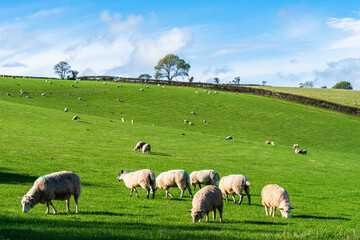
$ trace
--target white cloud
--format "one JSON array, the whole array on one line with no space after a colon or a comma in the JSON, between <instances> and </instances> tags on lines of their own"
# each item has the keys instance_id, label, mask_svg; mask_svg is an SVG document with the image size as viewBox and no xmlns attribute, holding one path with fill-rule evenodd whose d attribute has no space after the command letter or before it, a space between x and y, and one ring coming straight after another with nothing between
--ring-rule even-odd
<instances>
[{"instance_id":1,"label":"white cloud","mask_svg":"<svg viewBox=\"0 0 360 240\"><path fill-rule=\"evenodd\" d=\"M349 36L346 37L336 41L330 44L329 49L333 49L354 48L360 48L360 20L358 20L351 18L332 18L327 21L327 25L331 28L335 29L339 29L343 31L348 32Z\"/></svg>"}]
</instances>

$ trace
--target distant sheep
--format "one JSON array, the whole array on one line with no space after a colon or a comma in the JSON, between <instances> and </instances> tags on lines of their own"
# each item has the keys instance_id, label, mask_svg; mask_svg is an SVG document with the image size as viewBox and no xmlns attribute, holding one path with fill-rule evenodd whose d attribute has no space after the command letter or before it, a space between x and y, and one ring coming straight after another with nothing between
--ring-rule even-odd
<instances>
[{"instance_id":1,"label":"distant sheep","mask_svg":"<svg viewBox=\"0 0 360 240\"><path fill-rule=\"evenodd\" d=\"M159 84L157 84L157 86L162 86Z\"/></svg>"},{"instance_id":2,"label":"distant sheep","mask_svg":"<svg viewBox=\"0 0 360 240\"><path fill-rule=\"evenodd\" d=\"M207 124L208 122L205 120L203 120L203 123Z\"/></svg>"},{"instance_id":3,"label":"distant sheep","mask_svg":"<svg viewBox=\"0 0 360 240\"><path fill-rule=\"evenodd\" d=\"M273 146L275 146L275 142L274 144L273 140L270 144Z\"/></svg>"},{"instance_id":4,"label":"distant sheep","mask_svg":"<svg viewBox=\"0 0 360 240\"><path fill-rule=\"evenodd\" d=\"M299 144L294 144L293 146L294 150L295 148L299 148Z\"/></svg>"},{"instance_id":5,"label":"distant sheep","mask_svg":"<svg viewBox=\"0 0 360 240\"><path fill-rule=\"evenodd\" d=\"M52 81L47 82L50 84L52 84Z\"/></svg>"},{"instance_id":6,"label":"distant sheep","mask_svg":"<svg viewBox=\"0 0 360 240\"><path fill-rule=\"evenodd\" d=\"M295 153L298 154L307 154L307 151L306 150L296 149L295 148Z\"/></svg>"},{"instance_id":7,"label":"distant sheep","mask_svg":"<svg viewBox=\"0 0 360 240\"><path fill-rule=\"evenodd\" d=\"M48 83L48 80L45 80L46 83Z\"/></svg>"},{"instance_id":8,"label":"distant sheep","mask_svg":"<svg viewBox=\"0 0 360 240\"><path fill-rule=\"evenodd\" d=\"M197 222L202 220L206 214L206 222L208 221L209 217L208 218L209 212L213 211L213 220L215 220L216 216L216 210L218 210L220 214L220 222L222 222L223 204L222 194L220 189L218 187L214 186L207 186L196 193L192 201L192 209L187 211L190 212L193 219L193 222Z\"/></svg>"},{"instance_id":9,"label":"distant sheep","mask_svg":"<svg viewBox=\"0 0 360 240\"><path fill-rule=\"evenodd\" d=\"M117 99L118 102L120 102L120 99Z\"/></svg>"},{"instance_id":10,"label":"distant sheep","mask_svg":"<svg viewBox=\"0 0 360 240\"><path fill-rule=\"evenodd\" d=\"M218 91L215 91L215 94L218 94Z\"/></svg>"},{"instance_id":11,"label":"distant sheep","mask_svg":"<svg viewBox=\"0 0 360 240\"><path fill-rule=\"evenodd\" d=\"M134 149L134 151L136 151L142 149L142 148L146 143L142 141L141 141L137 143Z\"/></svg>"},{"instance_id":12,"label":"distant sheep","mask_svg":"<svg viewBox=\"0 0 360 240\"><path fill-rule=\"evenodd\" d=\"M191 114L196 115L196 113L195 112L191 112Z\"/></svg>"},{"instance_id":13,"label":"distant sheep","mask_svg":"<svg viewBox=\"0 0 360 240\"><path fill-rule=\"evenodd\" d=\"M146 88L149 88L149 86L146 86Z\"/></svg>"},{"instance_id":14,"label":"distant sheep","mask_svg":"<svg viewBox=\"0 0 360 240\"><path fill-rule=\"evenodd\" d=\"M182 199L185 189L187 188L190 194L190 199L192 196L192 194L190 186L190 179L189 175L186 171L182 170L169 170L171 171L164 172L159 175L156 179L156 187L161 189L165 189L166 191L166 198L168 194L171 198L173 195L169 193L168 189L172 187L178 187L181 191L180 199L181 197Z\"/></svg>"},{"instance_id":15,"label":"distant sheep","mask_svg":"<svg viewBox=\"0 0 360 240\"><path fill-rule=\"evenodd\" d=\"M198 184L200 189L201 189L201 184L206 185L216 185L216 187L218 183L220 178L218 173L214 170L202 170L198 171L193 171L190 175L190 185L193 186L194 186L194 192L196 188L197 183Z\"/></svg>"},{"instance_id":16,"label":"distant sheep","mask_svg":"<svg viewBox=\"0 0 360 240\"><path fill-rule=\"evenodd\" d=\"M7 93L7 96L11 96L11 94L9 93Z\"/></svg>"},{"instance_id":17,"label":"distant sheep","mask_svg":"<svg viewBox=\"0 0 360 240\"><path fill-rule=\"evenodd\" d=\"M227 136L225 140L233 140L233 137L232 136L228 136L228 138Z\"/></svg>"},{"instance_id":18,"label":"distant sheep","mask_svg":"<svg viewBox=\"0 0 360 240\"><path fill-rule=\"evenodd\" d=\"M144 170L140 170L133 172L128 173L128 172L121 171L118 176L118 179L119 183L122 179L124 182L126 187L130 188L130 198L132 195L133 191L135 191L137 197L139 198L138 191L137 193L136 187L142 187L142 188L147 190L147 198L149 198L149 193L153 194L152 195L152 198L154 198L156 189L156 179L155 175L151 170L147 169L142 169Z\"/></svg>"},{"instance_id":19,"label":"distant sheep","mask_svg":"<svg viewBox=\"0 0 360 240\"><path fill-rule=\"evenodd\" d=\"M149 153L151 151L151 147L150 144L147 144L143 145L142 149L142 153Z\"/></svg>"},{"instance_id":20,"label":"distant sheep","mask_svg":"<svg viewBox=\"0 0 360 240\"><path fill-rule=\"evenodd\" d=\"M75 81L75 83L78 83L78 81Z\"/></svg>"},{"instance_id":21,"label":"distant sheep","mask_svg":"<svg viewBox=\"0 0 360 240\"><path fill-rule=\"evenodd\" d=\"M46 94L44 93L42 93L41 96L46 96Z\"/></svg>"},{"instance_id":22,"label":"distant sheep","mask_svg":"<svg viewBox=\"0 0 360 240\"><path fill-rule=\"evenodd\" d=\"M134 124L134 120L131 120L131 123Z\"/></svg>"},{"instance_id":23,"label":"distant sheep","mask_svg":"<svg viewBox=\"0 0 360 240\"><path fill-rule=\"evenodd\" d=\"M194 93L199 94L199 92L197 91Z\"/></svg>"},{"instance_id":24,"label":"distant sheep","mask_svg":"<svg viewBox=\"0 0 360 240\"><path fill-rule=\"evenodd\" d=\"M81 98L80 96L78 99L79 101L83 99Z\"/></svg>"},{"instance_id":25,"label":"distant sheep","mask_svg":"<svg viewBox=\"0 0 360 240\"><path fill-rule=\"evenodd\" d=\"M193 123L191 122L188 123L189 125L193 125Z\"/></svg>"},{"instance_id":26,"label":"distant sheep","mask_svg":"<svg viewBox=\"0 0 360 240\"><path fill-rule=\"evenodd\" d=\"M65 107L64 112L68 112L68 108L66 108Z\"/></svg>"},{"instance_id":27,"label":"distant sheep","mask_svg":"<svg viewBox=\"0 0 360 240\"><path fill-rule=\"evenodd\" d=\"M189 121L188 120L184 120L184 123L188 123Z\"/></svg>"},{"instance_id":28,"label":"distant sheep","mask_svg":"<svg viewBox=\"0 0 360 240\"><path fill-rule=\"evenodd\" d=\"M47 204L47 209L45 214L49 213L49 204L52 208L55 215L57 212L51 200L66 200L67 211L70 211L70 197L74 195L76 206L76 213L79 213L78 200L81 193L81 183L80 179L78 175L72 172L66 171L57 172L39 177L34 183L31 189L21 198L21 203L23 207L22 212L26 213L38 203Z\"/></svg>"},{"instance_id":29,"label":"distant sheep","mask_svg":"<svg viewBox=\"0 0 360 240\"><path fill-rule=\"evenodd\" d=\"M266 144L270 145L272 143L270 141L266 141Z\"/></svg>"},{"instance_id":30,"label":"distant sheep","mask_svg":"<svg viewBox=\"0 0 360 240\"><path fill-rule=\"evenodd\" d=\"M72 119L72 121L75 121L79 119L79 117L75 115Z\"/></svg>"},{"instance_id":31,"label":"distant sheep","mask_svg":"<svg viewBox=\"0 0 360 240\"><path fill-rule=\"evenodd\" d=\"M209 90L208 94L212 94L211 90L210 92Z\"/></svg>"},{"instance_id":32,"label":"distant sheep","mask_svg":"<svg viewBox=\"0 0 360 240\"><path fill-rule=\"evenodd\" d=\"M205 90L202 91L207 92L206 88Z\"/></svg>"},{"instance_id":33,"label":"distant sheep","mask_svg":"<svg viewBox=\"0 0 360 240\"><path fill-rule=\"evenodd\" d=\"M103 85L107 85L107 82L103 82Z\"/></svg>"},{"instance_id":34,"label":"distant sheep","mask_svg":"<svg viewBox=\"0 0 360 240\"><path fill-rule=\"evenodd\" d=\"M162 86L162 89L166 88L164 87L166 86Z\"/></svg>"},{"instance_id":35,"label":"distant sheep","mask_svg":"<svg viewBox=\"0 0 360 240\"><path fill-rule=\"evenodd\" d=\"M288 218L289 218L291 211L291 210L295 208L291 206L288 192L283 188L277 185L273 184L270 184L265 186L262 190L261 194L262 198L262 204L264 205L265 209L266 215L269 215L268 210L268 206L270 209L270 216L271 214L274 218L275 216L275 212L277 207L279 209L283 217Z\"/></svg>"},{"instance_id":36,"label":"distant sheep","mask_svg":"<svg viewBox=\"0 0 360 240\"><path fill-rule=\"evenodd\" d=\"M71 87L75 87L75 85L73 84L71 84Z\"/></svg>"},{"instance_id":37,"label":"distant sheep","mask_svg":"<svg viewBox=\"0 0 360 240\"><path fill-rule=\"evenodd\" d=\"M30 98L30 96L26 96L26 98Z\"/></svg>"},{"instance_id":38,"label":"distant sheep","mask_svg":"<svg viewBox=\"0 0 360 240\"><path fill-rule=\"evenodd\" d=\"M250 188L252 185L247 179L245 176L241 175L228 175L230 176L225 176L221 178L219 185L220 190L221 190L223 195L226 199L226 203L228 200L228 194L232 195L233 200L236 205L235 194L236 194L240 196L240 198L238 204L239 205L241 204L243 199L243 195L242 191L245 191L246 194L248 199L248 204L251 205L250 194Z\"/></svg>"},{"instance_id":39,"label":"distant sheep","mask_svg":"<svg viewBox=\"0 0 360 240\"><path fill-rule=\"evenodd\" d=\"M124 122L125 122L125 118L122 118L121 121Z\"/></svg>"},{"instance_id":40,"label":"distant sheep","mask_svg":"<svg viewBox=\"0 0 360 240\"><path fill-rule=\"evenodd\" d=\"M141 87L140 91L144 91L143 87L142 89Z\"/></svg>"}]
</instances>

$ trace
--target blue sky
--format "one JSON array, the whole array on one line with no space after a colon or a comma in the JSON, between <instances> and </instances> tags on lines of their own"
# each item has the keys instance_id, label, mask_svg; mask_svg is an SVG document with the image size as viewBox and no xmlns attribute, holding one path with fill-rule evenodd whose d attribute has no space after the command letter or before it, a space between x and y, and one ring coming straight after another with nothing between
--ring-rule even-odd
<instances>
[{"instance_id":1,"label":"blue sky","mask_svg":"<svg viewBox=\"0 0 360 240\"><path fill-rule=\"evenodd\" d=\"M194 76L195 81L212 82L214 77L218 77L221 83L227 83L237 76L241 76L241 83L260 84L264 81L273 86L295 86L306 81L313 81L316 87L326 86L331 88L336 82L344 80L350 81L355 89L360 90L360 4L355 1L255 1L144 1L83 1L77 0L48 1L0 0L0 74L7 74L55 77L53 66L60 61L66 61L82 75L111 75L136 77L143 73L154 74L154 67L159 59L170 53L176 54L191 65L190 76Z\"/></svg>"}]
</instances>

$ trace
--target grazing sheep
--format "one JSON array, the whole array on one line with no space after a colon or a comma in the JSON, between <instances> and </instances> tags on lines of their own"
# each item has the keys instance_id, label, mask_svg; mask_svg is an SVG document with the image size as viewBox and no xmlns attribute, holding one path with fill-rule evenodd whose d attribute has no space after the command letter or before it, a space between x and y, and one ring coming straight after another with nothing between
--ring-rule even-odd
<instances>
[{"instance_id":1,"label":"grazing sheep","mask_svg":"<svg viewBox=\"0 0 360 240\"><path fill-rule=\"evenodd\" d=\"M270 144L273 146L275 146L275 142L274 144L273 140Z\"/></svg>"},{"instance_id":2,"label":"grazing sheep","mask_svg":"<svg viewBox=\"0 0 360 240\"><path fill-rule=\"evenodd\" d=\"M103 85L107 85L107 82L103 82Z\"/></svg>"},{"instance_id":3,"label":"grazing sheep","mask_svg":"<svg viewBox=\"0 0 360 240\"><path fill-rule=\"evenodd\" d=\"M250 192L250 188L252 185L247 179L245 176L241 175L231 175L223 177L222 177L219 184L219 187L222 192L223 195L226 199L226 203L228 200L227 194L231 194L234 202L236 204L235 196L234 195L236 194L240 196L240 197L238 204L239 206L243 200L243 196L242 191L244 190L247 196L248 200L248 204L251 205Z\"/></svg>"},{"instance_id":4,"label":"grazing sheep","mask_svg":"<svg viewBox=\"0 0 360 240\"><path fill-rule=\"evenodd\" d=\"M118 102L120 102L120 99L117 99Z\"/></svg>"},{"instance_id":5,"label":"grazing sheep","mask_svg":"<svg viewBox=\"0 0 360 240\"><path fill-rule=\"evenodd\" d=\"M196 113L195 112L191 112L191 114L196 115Z\"/></svg>"},{"instance_id":6,"label":"grazing sheep","mask_svg":"<svg viewBox=\"0 0 360 240\"><path fill-rule=\"evenodd\" d=\"M146 143L142 141L141 141L137 143L134 149L134 151L136 151L140 149L142 149L142 148Z\"/></svg>"},{"instance_id":7,"label":"grazing sheep","mask_svg":"<svg viewBox=\"0 0 360 240\"><path fill-rule=\"evenodd\" d=\"M186 211L190 212L193 219L193 222L197 222L202 220L206 214L206 222L208 221L209 217L209 212L213 211L213 220L215 220L216 216L216 210L219 210L220 216L220 222L222 222L223 204L222 194L220 189L218 187L214 186L207 186L196 193L192 201L192 209Z\"/></svg>"},{"instance_id":8,"label":"grazing sheep","mask_svg":"<svg viewBox=\"0 0 360 240\"><path fill-rule=\"evenodd\" d=\"M232 136L228 136L228 138L227 136L225 140L233 140L233 137Z\"/></svg>"},{"instance_id":9,"label":"grazing sheep","mask_svg":"<svg viewBox=\"0 0 360 240\"><path fill-rule=\"evenodd\" d=\"M148 86L147 82L145 85L146 86Z\"/></svg>"},{"instance_id":10,"label":"grazing sheep","mask_svg":"<svg viewBox=\"0 0 360 240\"><path fill-rule=\"evenodd\" d=\"M187 188L190 194L190 199L192 196L192 194L190 186L190 179L189 175L186 171L182 170L169 170L171 171L164 172L159 175L156 179L156 187L161 189L165 189L166 191L166 197L168 195L173 198L173 195L169 193L168 189L171 187L177 187L181 189L181 193L180 198L182 198L185 190Z\"/></svg>"},{"instance_id":11,"label":"grazing sheep","mask_svg":"<svg viewBox=\"0 0 360 240\"><path fill-rule=\"evenodd\" d=\"M48 80L45 80L46 83L48 83Z\"/></svg>"},{"instance_id":12,"label":"grazing sheep","mask_svg":"<svg viewBox=\"0 0 360 240\"><path fill-rule=\"evenodd\" d=\"M154 126L155 126L155 124L151 125Z\"/></svg>"},{"instance_id":13,"label":"grazing sheep","mask_svg":"<svg viewBox=\"0 0 360 240\"><path fill-rule=\"evenodd\" d=\"M47 204L47 209L45 214L49 213L49 204L52 208L55 215L57 212L53 205L52 200L66 200L67 211L70 211L70 197L74 195L76 206L76 213L79 213L78 201L81 191L81 183L80 179L78 175L72 172L66 171L61 171L42 176L37 179L32 187L21 199L21 203L23 207L22 212L26 213L38 203Z\"/></svg>"},{"instance_id":14,"label":"grazing sheep","mask_svg":"<svg viewBox=\"0 0 360 240\"><path fill-rule=\"evenodd\" d=\"M149 86L146 86L146 88L149 88Z\"/></svg>"},{"instance_id":15,"label":"grazing sheep","mask_svg":"<svg viewBox=\"0 0 360 240\"><path fill-rule=\"evenodd\" d=\"M68 112L68 108L66 108L65 107L64 112Z\"/></svg>"},{"instance_id":16,"label":"grazing sheep","mask_svg":"<svg viewBox=\"0 0 360 240\"><path fill-rule=\"evenodd\" d=\"M30 98L30 96L26 96L26 98Z\"/></svg>"},{"instance_id":17,"label":"grazing sheep","mask_svg":"<svg viewBox=\"0 0 360 240\"><path fill-rule=\"evenodd\" d=\"M199 94L199 92L197 91L194 93Z\"/></svg>"},{"instance_id":18,"label":"grazing sheep","mask_svg":"<svg viewBox=\"0 0 360 240\"><path fill-rule=\"evenodd\" d=\"M296 149L295 148L295 153L298 154L307 154L307 151L306 150Z\"/></svg>"},{"instance_id":19,"label":"grazing sheep","mask_svg":"<svg viewBox=\"0 0 360 240\"><path fill-rule=\"evenodd\" d=\"M196 188L196 184L198 184L201 190L201 184L206 185L213 185L217 186L218 183L220 178L218 173L214 170L201 170L199 171L193 171L190 175L190 185L193 186L194 186L194 192Z\"/></svg>"},{"instance_id":20,"label":"grazing sheep","mask_svg":"<svg viewBox=\"0 0 360 240\"><path fill-rule=\"evenodd\" d=\"M162 86L162 89L166 88L164 87L166 86Z\"/></svg>"},{"instance_id":21,"label":"grazing sheep","mask_svg":"<svg viewBox=\"0 0 360 240\"><path fill-rule=\"evenodd\" d=\"M188 123L189 125L193 125L193 123L191 122Z\"/></svg>"},{"instance_id":22,"label":"grazing sheep","mask_svg":"<svg viewBox=\"0 0 360 240\"><path fill-rule=\"evenodd\" d=\"M79 119L79 117L75 115L72 119L72 121L75 121Z\"/></svg>"},{"instance_id":23,"label":"grazing sheep","mask_svg":"<svg viewBox=\"0 0 360 240\"><path fill-rule=\"evenodd\" d=\"M203 123L207 124L208 122L205 120L203 120Z\"/></svg>"},{"instance_id":24,"label":"grazing sheep","mask_svg":"<svg viewBox=\"0 0 360 240\"><path fill-rule=\"evenodd\" d=\"M78 83L77 79L75 82L76 83Z\"/></svg>"},{"instance_id":25,"label":"grazing sheep","mask_svg":"<svg viewBox=\"0 0 360 240\"><path fill-rule=\"evenodd\" d=\"M215 94L218 94L218 91L215 91Z\"/></svg>"},{"instance_id":26,"label":"grazing sheep","mask_svg":"<svg viewBox=\"0 0 360 240\"><path fill-rule=\"evenodd\" d=\"M75 87L73 83L71 86L71 87Z\"/></svg>"},{"instance_id":27,"label":"grazing sheep","mask_svg":"<svg viewBox=\"0 0 360 240\"><path fill-rule=\"evenodd\" d=\"M7 96L11 96L11 94L9 93L7 93Z\"/></svg>"},{"instance_id":28,"label":"grazing sheep","mask_svg":"<svg viewBox=\"0 0 360 240\"><path fill-rule=\"evenodd\" d=\"M125 118L120 119L123 121L121 122L125 122Z\"/></svg>"},{"instance_id":29,"label":"grazing sheep","mask_svg":"<svg viewBox=\"0 0 360 240\"><path fill-rule=\"evenodd\" d=\"M207 92L206 88L205 90L202 91Z\"/></svg>"},{"instance_id":30,"label":"grazing sheep","mask_svg":"<svg viewBox=\"0 0 360 240\"><path fill-rule=\"evenodd\" d=\"M184 120L184 123L188 123L189 121L188 120Z\"/></svg>"},{"instance_id":31,"label":"grazing sheep","mask_svg":"<svg viewBox=\"0 0 360 240\"><path fill-rule=\"evenodd\" d=\"M144 146L143 144L142 151L144 153L146 153L151 151L151 147L150 144L145 144Z\"/></svg>"},{"instance_id":32,"label":"grazing sheep","mask_svg":"<svg viewBox=\"0 0 360 240\"><path fill-rule=\"evenodd\" d=\"M162 86L159 84L157 84L157 86Z\"/></svg>"},{"instance_id":33,"label":"grazing sheep","mask_svg":"<svg viewBox=\"0 0 360 240\"><path fill-rule=\"evenodd\" d=\"M294 144L293 148L296 149L294 148L299 148L299 144Z\"/></svg>"},{"instance_id":34,"label":"grazing sheep","mask_svg":"<svg viewBox=\"0 0 360 240\"><path fill-rule=\"evenodd\" d=\"M270 145L272 143L270 141L266 141L266 144Z\"/></svg>"},{"instance_id":35,"label":"grazing sheep","mask_svg":"<svg viewBox=\"0 0 360 240\"><path fill-rule=\"evenodd\" d=\"M143 87L142 89L141 87L140 91L144 91Z\"/></svg>"},{"instance_id":36,"label":"grazing sheep","mask_svg":"<svg viewBox=\"0 0 360 240\"><path fill-rule=\"evenodd\" d=\"M123 180L125 184L125 186L131 189L130 194L130 198L132 195L133 191L135 191L137 197L139 198L138 191L137 193L136 187L142 187L142 188L147 190L147 198L149 198L149 193L153 194L152 195L152 198L154 198L156 189L156 179L155 175L151 170L147 169L142 169L144 170L140 170L133 172L128 173L122 170L119 174L118 179L119 183L122 179Z\"/></svg>"},{"instance_id":37,"label":"grazing sheep","mask_svg":"<svg viewBox=\"0 0 360 240\"><path fill-rule=\"evenodd\" d=\"M24 90L20 89L20 93L24 92L22 91Z\"/></svg>"},{"instance_id":38,"label":"grazing sheep","mask_svg":"<svg viewBox=\"0 0 360 240\"><path fill-rule=\"evenodd\" d=\"M80 96L78 99L79 101L83 99L81 98Z\"/></svg>"},{"instance_id":39,"label":"grazing sheep","mask_svg":"<svg viewBox=\"0 0 360 240\"><path fill-rule=\"evenodd\" d=\"M131 123L134 124L134 120L131 120Z\"/></svg>"},{"instance_id":40,"label":"grazing sheep","mask_svg":"<svg viewBox=\"0 0 360 240\"><path fill-rule=\"evenodd\" d=\"M42 92L41 96L45 96L47 94L43 93Z\"/></svg>"},{"instance_id":41,"label":"grazing sheep","mask_svg":"<svg viewBox=\"0 0 360 240\"><path fill-rule=\"evenodd\" d=\"M211 90L210 92L209 90L208 94L212 94Z\"/></svg>"},{"instance_id":42,"label":"grazing sheep","mask_svg":"<svg viewBox=\"0 0 360 240\"><path fill-rule=\"evenodd\" d=\"M50 84L52 84L52 81L47 82Z\"/></svg>"},{"instance_id":43,"label":"grazing sheep","mask_svg":"<svg viewBox=\"0 0 360 240\"><path fill-rule=\"evenodd\" d=\"M262 204L264 205L265 209L266 215L269 215L268 210L267 208L270 207L270 216L271 214L274 218L275 216L275 212L277 207L279 209L283 217L288 218L289 218L291 211L291 210L295 208L291 206L288 192L283 188L277 185L273 184L270 184L265 186L262 190L261 194L262 198Z\"/></svg>"}]
</instances>

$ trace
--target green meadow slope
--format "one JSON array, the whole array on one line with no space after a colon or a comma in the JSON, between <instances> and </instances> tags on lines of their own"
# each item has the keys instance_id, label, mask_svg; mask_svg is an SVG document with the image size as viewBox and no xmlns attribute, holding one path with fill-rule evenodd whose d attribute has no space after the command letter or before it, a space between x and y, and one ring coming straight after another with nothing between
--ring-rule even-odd
<instances>
[{"instance_id":1,"label":"green meadow slope","mask_svg":"<svg viewBox=\"0 0 360 240\"><path fill-rule=\"evenodd\" d=\"M0 78L0 194L2 198L0 216L0 237L6 239L110 239L125 238L129 239L204 238L238 238L251 239L276 238L289 239L343 238L358 239L360 232L359 194L360 150L360 119L356 117L286 101L259 96L222 92L218 94L207 94L200 89L177 87L161 87L152 85L148 88L141 84L122 83L122 87L115 87L120 83L110 82L105 85L100 82L53 80L51 85L40 79L20 79ZM156 175L171 169L184 169L190 173L195 170L214 169L222 176L233 174L244 174L253 185L251 189L252 205L248 206L246 195L240 207L229 201L225 204L222 224L218 220L193 224L190 214L185 211L191 208L191 200L186 190L184 199L179 199L180 189L169 189L175 198L165 198L165 191L158 190L154 199L146 199L146 192L139 188L140 199L128 197L130 190L125 187L123 182L117 182L117 176L121 169L132 171L145 168L153 170ZM22 213L19 197L25 194L39 175L64 170L76 172L82 180L82 194L79 201L80 214L74 214L74 203L71 199L71 213L65 212L65 202L53 201L59 213L44 215L45 205L37 205L27 214ZM266 215L261 202L261 189L271 182L287 188L294 208L289 219L281 218L279 211L275 218ZM132 150L137 142L142 140L151 144L153 152L146 154ZM291 147L295 143L308 150L308 155L296 155ZM266 140L275 141L275 146L265 145ZM80 116L80 121L70 121L74 115ZM184 119L194 122L193 126L184 123ZM230 135L234 137L233 141L223 140ZM64 112L65 107L69 107L69 112ZM20 95L21 88L26 94ZM129 123L134 118L135 124Z\"/></svg>"}]
</instances>

